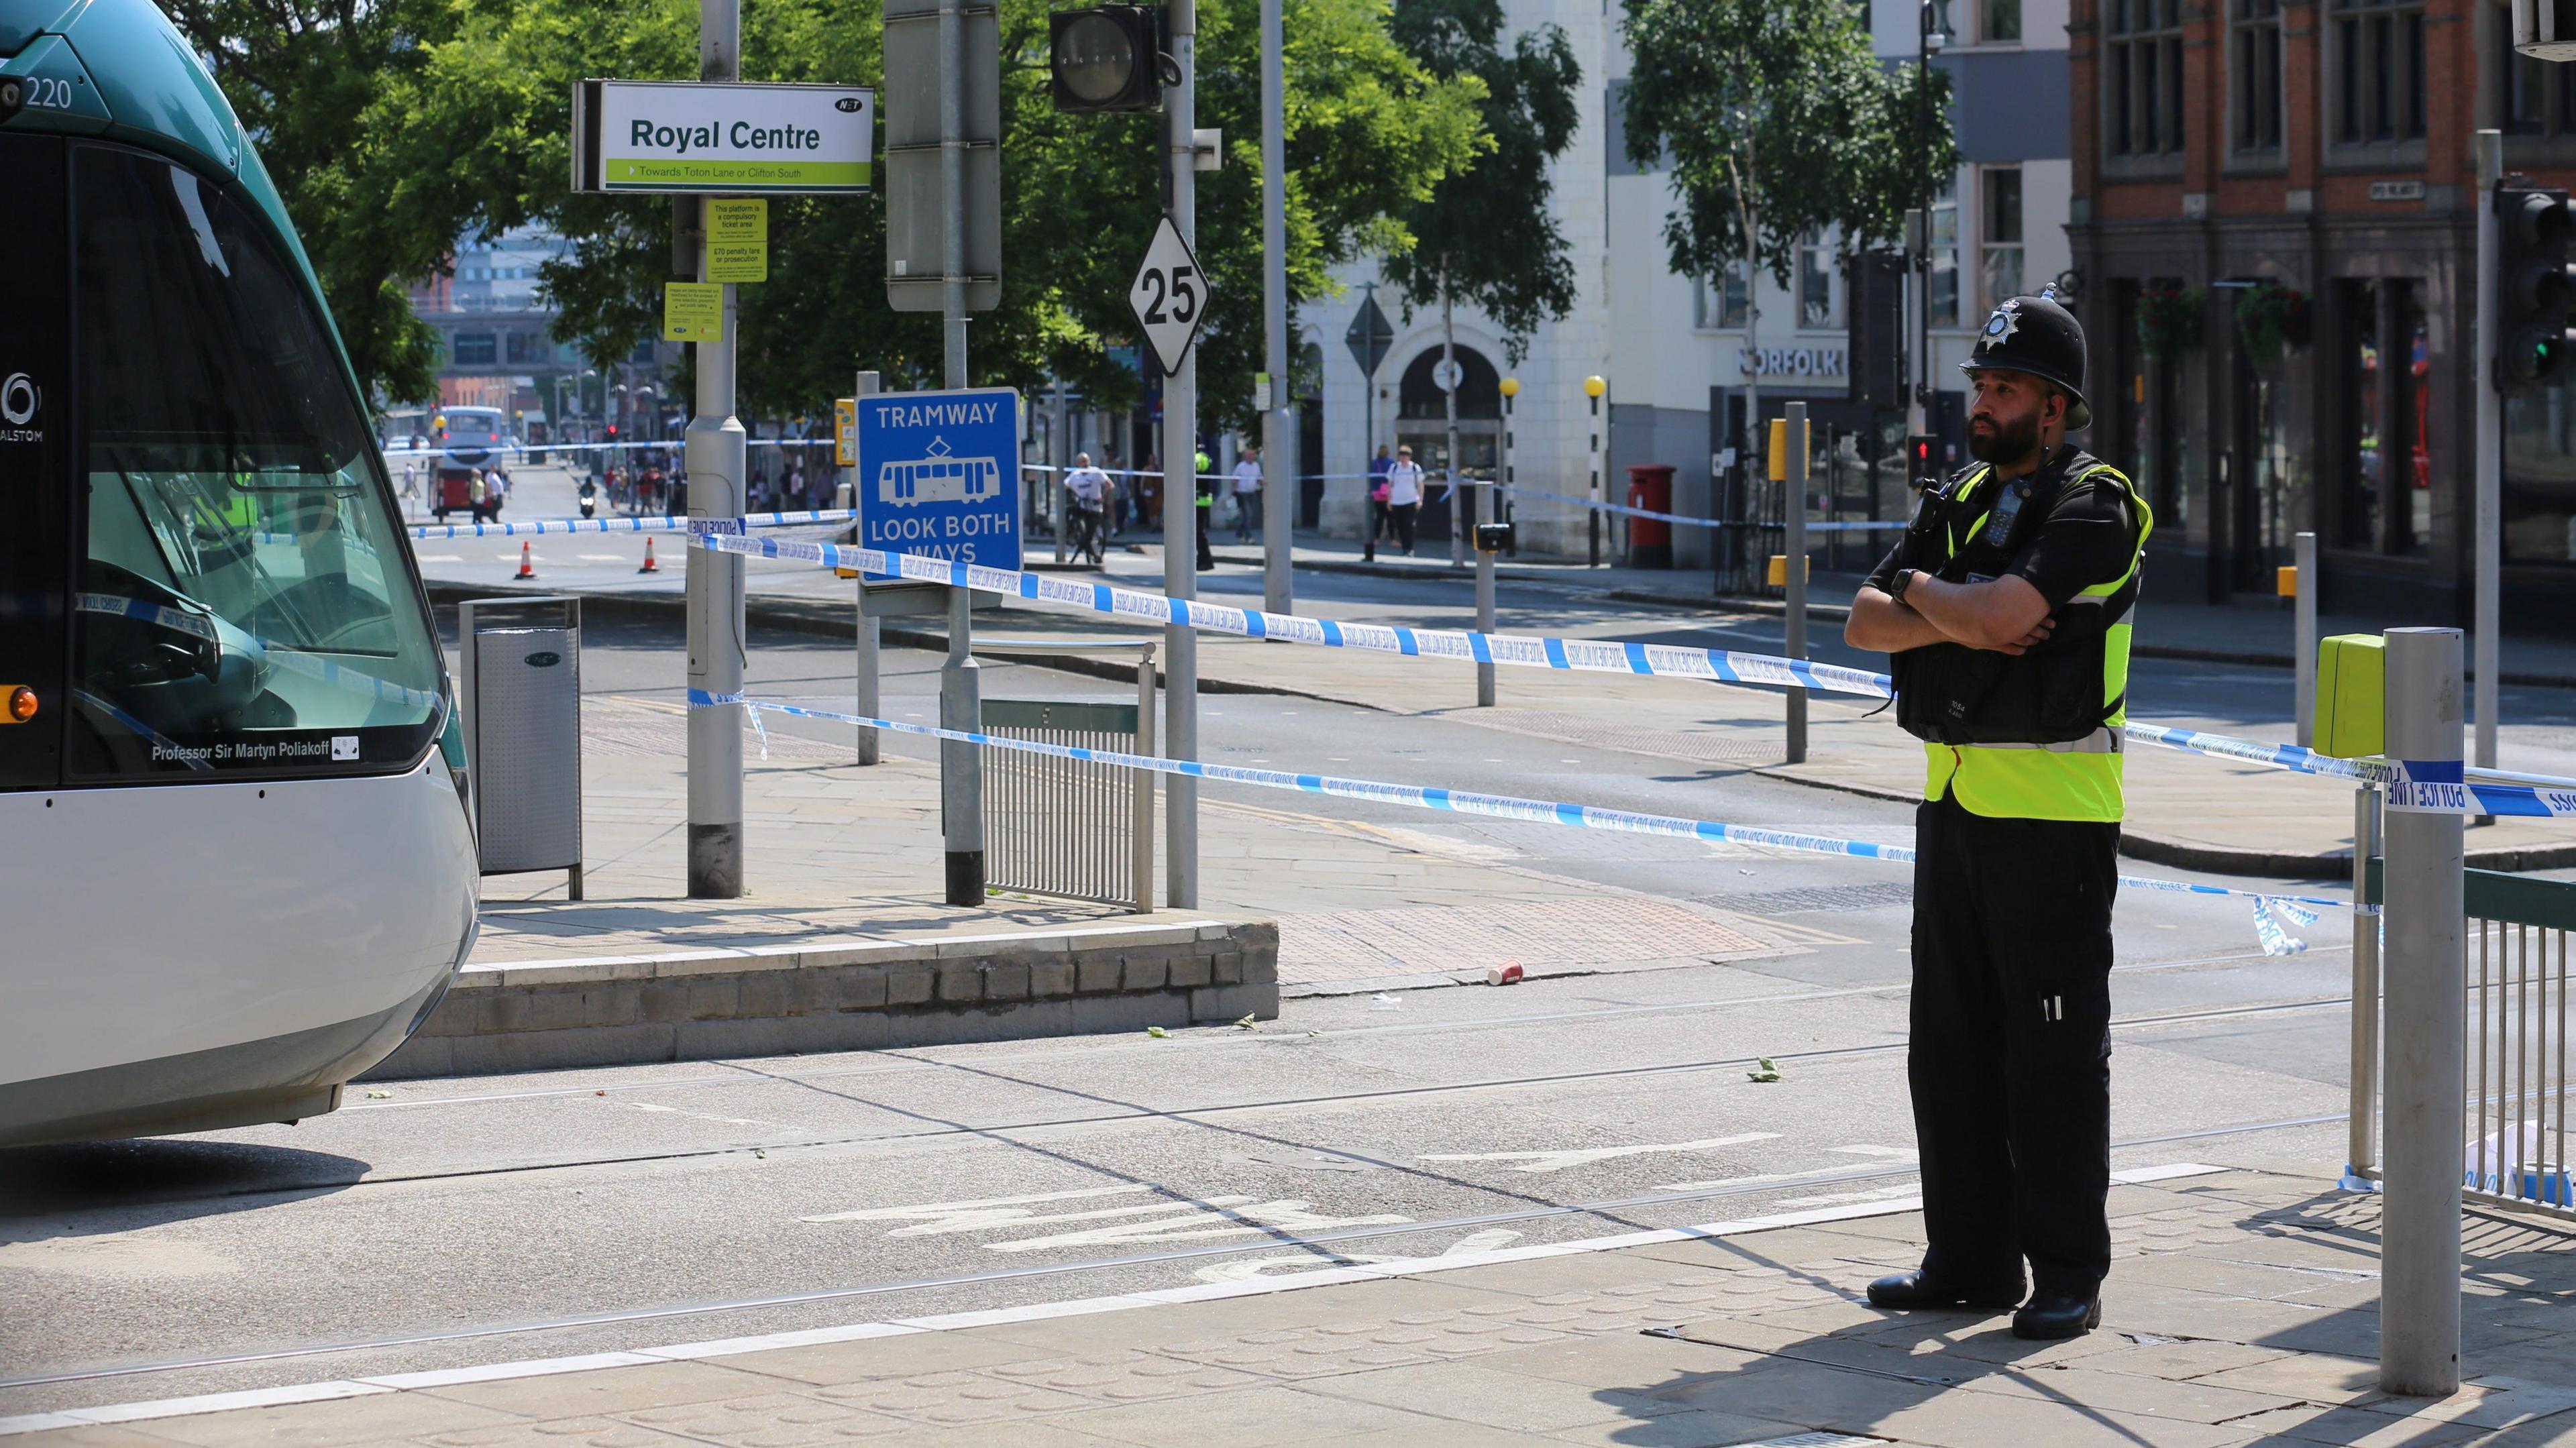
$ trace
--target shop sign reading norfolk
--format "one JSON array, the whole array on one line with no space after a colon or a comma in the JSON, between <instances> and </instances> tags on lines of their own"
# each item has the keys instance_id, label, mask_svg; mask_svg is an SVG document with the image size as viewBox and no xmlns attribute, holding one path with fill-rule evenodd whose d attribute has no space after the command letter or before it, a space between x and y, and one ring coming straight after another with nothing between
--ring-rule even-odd
<instances>
[{"instance_id":1,"label":"shop sign reading norfolk","mask_svg":"<svg viewBox=\"0 0 2576 1448\"><path fill-rule=\"evenodd\" d=\"M873 91L849 86L588 80L576 83L573 106L573 183L575 191L668 194L751 194L806 195L866 193L872 185Z\"/></svg>"}]
</instances>

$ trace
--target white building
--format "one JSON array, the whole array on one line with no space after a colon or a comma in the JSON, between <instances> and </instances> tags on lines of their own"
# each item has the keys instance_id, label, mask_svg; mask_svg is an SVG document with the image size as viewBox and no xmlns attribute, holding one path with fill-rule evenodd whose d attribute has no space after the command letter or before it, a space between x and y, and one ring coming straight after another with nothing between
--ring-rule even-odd
<instances>
[{"instance_id":1,"label":"white building","mask_svg":"<svg viewBox=\"0 0 2576 1448\"><path fill-rule=\"evenodd\" d=\"M1671 272L1661 227L1673 204L1666 177L1628 164L1616 106L1628 69L1616 5L1599 0L1505 0L1513 28L1551 22L1566 31L1583 71L1579 134L1555 167L1552 204L1581 289L1575 310L1530 339L1527 359L1507 371L1521 383L1511 427L1523 549L1579 556L1586 548L1585 509L1530 496L1532 489L1581 496L1599 465L1611 500L1624 501L1630 464L1672 466L1674 513L1713 517L1711 477L1732 441L1711 419L1741 413L1746 361L1742 280L1713 284ZM1933 336L1937 426L1965 458L1962 395L1957 371L1992 300L2055 280L2072 260L2064 230L2070 186L2066 0L1953 0L1952 43L1938 63L1951 72L1962 165L1937 212ZM1323 456L1299 459L1304 473L1358 474L1378 446L1410 441L1426 466L1439 467L1441 397L1430 376L1442 341L1436 307L1405 317L1386 290L1377 294L1397 336L1375 378L1374 432L1367 419L1370 386L1343 340L1375 269L1357 265L1339 273L1345 295L1301 308L1303 339L1323 351ZM1845 287L1829 240L1808 252L1788 289L1759 278L1760 410L1767 419L1792 397L1810 400L1816 424L1844 430L1849 459L1874 421L1878 449L1893 459L1905 430L1902 413L1870 418L1849 400ZM1467 374L1460 393L1464 466L1473 473L1490 466L1499 428L1496 379L1507 358L1497 328L1461 307L1456 332ZM1870 0L1872 37L1883 58L1909 59L1917 52L1917 7L1897 0ZM1364 481L1340 476L1327 481L1320 522L1329 535L1357 536L1365 521ZM1676 567L1708 566L1708 530L1674 529ZM1597 417L1582 384L1592 374L1606 378L1609 394ZM1848 516L1868 489L1855 466L1844 489Z\"/></svg>"}]
</instances>

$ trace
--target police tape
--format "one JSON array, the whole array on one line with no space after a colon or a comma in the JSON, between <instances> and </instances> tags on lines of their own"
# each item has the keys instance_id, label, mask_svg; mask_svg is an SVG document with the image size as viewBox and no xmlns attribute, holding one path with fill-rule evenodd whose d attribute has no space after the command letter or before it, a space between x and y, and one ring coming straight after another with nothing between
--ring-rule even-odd
<instances>
[{"instance_id":1,"label":"police tape","mask_svg":"<svg viewBox=\"0 0 2576 1448\"><path fill-rule=\"evenodd\" d=\"M1783 524L1734 520L1698 518L1565 495L1515 484L1509 490L1515 498L1526 496L1543 498L1610 513L1708 529L1743 527L1780 528ZM1890 521L1808 522L1806 532L1813 533L1854 532L1901 530L1909 525L1903 520Z\"/></svg>"},{"instance_id":2,"label":"police tape","mask_svg":"<svg viewBox=\"0 0 2576 1448\"><path fill-rule=\"evenodd\" d=\"M1233 635L1378 653L1541 668L1799 687L1887 700L1894 696L1891 676L1842 666L1736 651L1621 641L1493 634L1344 622L1251 610L1051 576L836 544L700 533L692 544L719 551L973 589L1137 620ZM2131 741L2355 782L2388 783L2400 767L2375 760L2345 760L2304 748L2145 724L2126 724L2123 735ZM2456 812L2537 817L2576 817L2576 781L2534 776L2500 779L2492 772L2472 772Z\"/></svg>"},{"instance_id":3,"label":"police tape","mask_svg":"<svg viewBox=\"0 0 2576 1448\"><path fill-rule=\"evenodd\" d=\"M746 515L736 519L704 519L639 516L502 523L413 525L408 530L415 540L492 536L535 536L588 533L739 532L746 527L786 527L855 522L858 515L855 509L781 511Z\"/></svg>"},{"instance_id":4,"label":"police tape","mask_svg":"<svg viewBox=\"0 0 2576 1448\"><path fill-rule=\"evenodd\" d=\"M1173 759L990 735L751 698L740 694L719 695L693 688L687 692L691 709L739 705L757 729L758 714L768 712L1069 760L1221 782L1535 823L1764 847L1805 853L1909 864L1918 857L1915 848L1663 815L1501 795ZM2314 924L2320 917L2306 907L2353 909L2352 900L2254 891L2176 880L2121 875L2120 885L2156 892L2245 899L2255 902L2259 923L2276 911L2301 924ZM2296 941L2275 952L2266 941L2267 953L2289 953L2306 948Z\"/></svg>"},{"instance_id":5,"label":"police tape","mask_svg":"<svg viewBox=\"0 0 2576 1448\"><path fill-rule=\"evenodd\" d=\"M1707 648L1602 640L1492 634L1343 622L1246 609L1046 575L846 545L702 534L692 544L710 550L974 589L1131 619L1226 634L1361 651L1537 668L1694 678L1713 682L1774 684L1890 698L1886 676L1835 665Z\"/></svg>"},{"instance_id":6,"label":"police tape","mask_svg":"<svg viewBox=\"0 0 2576 1448\"><path fill-rule=\"evenodd\" d=\"M2461 761L2391 761L2384 806L2392 811L2548 818L2576 817L2576 781L2549 781L2537 776L2524 776L2525 783L2498 780L2493 773L2467 769Z\"/></svg>"}]
</instances>

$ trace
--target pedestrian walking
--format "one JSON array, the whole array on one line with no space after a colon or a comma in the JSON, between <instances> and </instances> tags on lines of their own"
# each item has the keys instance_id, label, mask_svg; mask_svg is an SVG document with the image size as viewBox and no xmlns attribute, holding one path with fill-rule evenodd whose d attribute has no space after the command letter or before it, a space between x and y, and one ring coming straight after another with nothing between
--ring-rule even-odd
<instances>
[{"instance_id":1,"label":"pedestrian walking","mask_svg":"<svg viewBox=\"0 0 2576 1448\"><path fill-rule=\"evenodd\" d=\"M470 516L475 523L480 524L490 520L487 473L482 470L469 470L468 476L467 495Z\"/></svg>"},{"instance_id":2,"label":"pedestrian walking","mask_svg":"<svg viewBox=\"0 0 2576 1448\"><path fill-rule=\"evenodd\" d=\"M1213 461L1203 449L1194 453L1193 489L1195 502L1197 570L1202 573L1212 571L1215 563L1210 537L1210 527L1218 480L1213 473Z\"/></svg>"},{"instance_id":3,"label":"pedestrian walking","mask_svg":"<svg viewBox=\"0 0 2576 1448\"><path fill-rule=\"evenodd\" d=\"M486 498L486 516L496 520L503 509L509 489L509 482L506 472L495 464L486 469L484 477Z\"/></svg>"},{"instance_id":4,"label":"pedestrian walking","mask_svg":"<svg viewBox=\"0 0 2576 1448\"><path fill-rule=\"evenodd\" d=\"M403 467L401 492L400 496L403 501L406 516L411 515L411 501L420 496L418 469L413 461L406 460Z\"/></svg>"},{"instance_id":5,"label":"pedestrian walking","mask_svg":"<svg viewBox=\"0 0 2576 1448\"><path fill-rule=\"evenodd\" d=\"M1424 497L1424 470L1414 461L1411 446L1398 447L1396 459L1387 470L1387 516L1396 542L1403 556L1413 556L1415 545L1415 525Z\"/></svg>"},{"instance_id":6,"label":"pedestrian walking","mask_svg":"<svg viewBox=\"0 0 2576 1448\"><path fill-rule=\"evenodd\" d=\"M2100 1323L2099 1287L2108 1270L2109 992L2130 626L2152 514L2128 477L2063 440L2088 425L2083 331L2052 294L2008 298L1992 312L1969 358L1971 466L1924 493L1911 526L1858 592L1845 632L1852 647L1891 653L1900 726L1924 740L1930 767L1917 821L1908 1071L1920 1157L1928 1248L1919 1269L1872 1282L1868 1299L1880 1308L2013 1310L2017 1337L2072 1338Z\"/></svg>"},{"instance_id":7,"label":"pedestrian walking","mask_svg":"<svg viewBox=\"0 0 2576 1448\"><path fill-rule=\"evenodd\" d=\"M1235 514L1236 542L1243 543L1258 533L1258 517L1263 479L1258 449L1247 447L1240 450L1238 463L1234 468L1232 498Z\"/></svg>"},{"instance_id":8,"label":"pedestrian walking","mask_svg":"<svg viewBox=\"0 0 2576 1448\"><path fill-rule=\"evenodd\" d=\"M1367 530L1364 541L1363 561L1374 561L1379 541L1388 534L1389 520L1387 502L1390 490L1387 475L1394 462L1386 446L1381 444L1376 454L1368 463L1367 512Z\"/></svg>"}]
</instances>

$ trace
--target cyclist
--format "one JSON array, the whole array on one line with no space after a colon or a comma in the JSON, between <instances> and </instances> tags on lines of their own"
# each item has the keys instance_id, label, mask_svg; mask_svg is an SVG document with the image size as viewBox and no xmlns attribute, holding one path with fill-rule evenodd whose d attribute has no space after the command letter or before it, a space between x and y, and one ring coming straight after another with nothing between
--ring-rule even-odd
<instances>
[{"instance_id":1,"label":"cyclist","mask_svg":"<svg viewBox=\"0 0 2576 1448\"><path fill-rule=\"evenodd\" d=\"M1102 565L1102 540L1105 523L1105 503L1109 480L1106 473L1093 465L1089 453L1077 453L1074 468L1065 474L1063 483L1070 506L1068 516L1074 550L1097 567Z\"/></svg>"}]
</instances>

